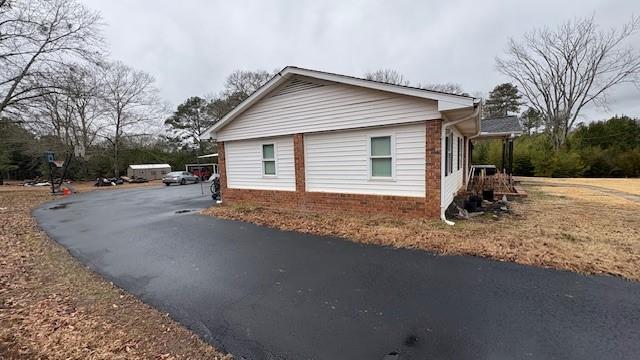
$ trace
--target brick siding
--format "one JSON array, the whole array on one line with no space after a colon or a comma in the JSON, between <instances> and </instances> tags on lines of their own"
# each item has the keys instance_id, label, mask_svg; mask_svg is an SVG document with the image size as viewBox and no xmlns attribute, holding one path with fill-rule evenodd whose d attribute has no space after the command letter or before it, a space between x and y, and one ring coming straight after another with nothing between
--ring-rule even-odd
<instances>
[{"instance_id":1,"label":"brick siding","mask_svg":"<svg viewBox=\"0 0 640 360\"><path fill-rule=\"evenodd\" d=\"M426 150L425 185L426 189L425 206L425 216L436 218L440 216L441 200L441 162L442 156L441 147L442 139L441 141L442 120L434 120L430 121L426 121Z\"/></svg>"},{"instance_id":2,"label":"brick siding","mask_svg":"<svg viewBox=\"0 0 640 360\"><path fill-rule=\"evenodd\" d=\"M218 156L218 167L220 187L220 193L224 193L227 188L226 164L225 159L225 151L223 142L217 142Z\"/></svg>"},{"instance_id":3,"label":"brick siding","mask_svg":"<svg viewBox=\"0 0 640 360\"><path fill-rule=\"evenodd\" d=\"M420 197L389 196L383 195L348 194L316 192L301 192L270 190L236 189L227 189L223 194L224 203L250 203L285 208L295 208L319 211L333 211L337 210L350 211L365 214L374 214L383 213L389 215L399 215L409 217L423 217L425 213L424 208L424 198Z\"/></svg>"},{"instance_id":4,"label":"brick siding","mask_svg":"<svg viewBox=\"0 0 640 360\"><path fill-rule=\"evenodd\" d=\"M227 188L224 146L223 142L218 143L220 181L223 200L223 204L244 203L250 203L285 208L295 208L319 211L328 211L335 210L352 211L364 214L375 214L382 213L388 215L411 217L432 217L436 218L440 216L440 201L441 147L441 120L426 121L426 170L425 175L426 197L414 197L379 195L351 194L316 192L305 192L304 134L297 134L293 135L295 170L296 191L240 189Z\"/></svg>"},{"instance_id":5,"label":"brick siding","mask_svg":"<svg viewBox=\"0 0 640 360\"><path fill-rule=\"evenodd\" d=\"M304 136L303 134L296 134L293 136L294 150L295 176L296 192L301 193L305 192L306 187L305 178Z\"/></svg>"}]
</instances>

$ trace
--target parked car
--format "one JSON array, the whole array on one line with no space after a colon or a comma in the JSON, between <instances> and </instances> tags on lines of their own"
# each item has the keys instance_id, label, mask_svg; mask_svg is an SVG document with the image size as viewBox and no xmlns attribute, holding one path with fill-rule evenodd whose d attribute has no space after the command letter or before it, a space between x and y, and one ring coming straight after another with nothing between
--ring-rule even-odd
<instances>
[{"instance_id":1,"label":"parked car","mask_svg":"<svg viewBox=\"0 0 640 360\"><path fill-rule=\"evenodd\" d=\"M162 180L168 187L171 183L176 184L184 185L188 183L197 183L201 180L196 176L189 172L185 171L178 171L176 172L171 172L165 175Z\"/></svg>"}]
</instances>

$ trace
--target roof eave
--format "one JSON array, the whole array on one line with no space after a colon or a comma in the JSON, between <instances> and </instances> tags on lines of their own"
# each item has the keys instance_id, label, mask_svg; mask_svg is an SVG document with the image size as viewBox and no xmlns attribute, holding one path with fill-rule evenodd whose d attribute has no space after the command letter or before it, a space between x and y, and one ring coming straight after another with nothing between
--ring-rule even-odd
<instances>
[{"instance_id":1,"label":"roof eave","mask_svg":"<svg viewBox=\"0 0 640 360\"><path fill-rule=\"evenodd\" d=\"M438 105L438 111L447 111L476 106L476 99L472 97L461 95L449 94L417 88L406 87L397 85L378 82L342 75L300 68L291 66L287 66L251 95L228 113L220 120L204 132L203 139L216 139L215 133L243 112L265 96L273 89L294 75L305 76L318 79L366 88L437 101Z\"/></svg>"}]
</instances>

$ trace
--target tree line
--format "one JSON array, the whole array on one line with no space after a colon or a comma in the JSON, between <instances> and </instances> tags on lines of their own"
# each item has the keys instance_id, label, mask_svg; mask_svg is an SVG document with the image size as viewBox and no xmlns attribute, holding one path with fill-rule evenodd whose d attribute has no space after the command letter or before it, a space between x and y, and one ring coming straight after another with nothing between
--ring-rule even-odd
<instances>
[{"instance_id":1,"label":"tree line","mask_svg":"<svg viewBox=\"0 0 640 360\"><path fill-rule=\"evenodd\" d=\"M68 173L69 178L86 179L102 176L118 176L126 171L127 164L150 162L169 162L175 169L195 161L195 155L214 150L211 143L202 141L201 136L206 129L268 80L273 74L266 71L236 71L228 76L222 93L206 97L191 97L171 113L160 97L153 77L144 71L132 68L121 61L110 59L103 35L103 23L99 14L76 0L0 0L0 182L3 177L18 179L45 176L47 172L43 157L44 151L54 151L58 159L70 158L67 154L75 154Z\"/></svg>"},{"instance_id":2,"label":"tree line","mask_svg":"<svg viewBox=\"0 0 640 360\"><path fill-rule=\"evenodd\" d=\"M46 174L42 153L50 149L59 154L76 154L68 176L83 179L122 174L130 163L167 162L177 169L194 160L196 155L217 151L214 143L203 140L203 132L275 75L276 71L235 71L227 77L220 92L212 95L190 97L170 111L160 97L153 76L110 58L103 36L103 23L100 15L76 0L0 0L0 177L31 178ZM564 168L574 168L569 173L574 176L639 176L634 166L624 165L636 161L638 148L637 121L621 116L602 123L580 124L580 116L587 105L605 106L611 90L625 83L640 85L640 54L628 41L637 33L640 22L637 17L617 29L601 31L592 18L570 21L554 29L544 28L532 31L519 40L511 39L504 55L496 58L497 70L512 80L495 86L483 104L483 117L518 115L527 135L515 141L516 171L525 174L560 176ZM365 73L363 77L371 80L462 95L470 95L458 84L410 83L401 73L392 69L381 69ZM493 157L497 144L479 144L476 161L498 163ZM624 129L625 146L615 145L620 139L610 129ZM602 136L610 136L608 142L593 142Z\"/></svg>"},{"instance_id":3,"label":"tree line","mask_svg":"<svg viewBox=\"0 0 640 360\"><path fill-rule=\"evenodd\" d=\"M2 145L0 149L0 170L5 173L20 170L20 166L6 159L28 140L28 150L22 156L40 157L32 151L56 150L60 157L72 152L81 157L98 146L110 154L113 172L117 173L120 167L121 146L132 137L154 134L154 121L163 109L153 76L106 56L107 51L102 32L102 20L99 14L75 0L0 0L0 124L2 131Z\"/></svg>"},{"instance_id":4,"label":"tree line","mask_svg":"<svg viewBox=\"0 0 640 360\"><path fill-rule=\"evenodd\" d=\"M609 109L609 97L611 90L625 84L640 86L640 54L633 41L640 27L640 18L634 17L618 29L600 30L592 17L567 22L555 29L543 28L528 33L520 40L511 39L504 55L495 59L498 71L512 79L513 83L500 84L492 90L484 104L484 116L490 117L517 114L523 105L527 108L518 116L526 135L516 139L514 145L514 171L515 175L566 177L640 177L640 120L622 115L601 121L582 123L579 119L587 106ZM474 149L474 163L495 164L502 168L502 145L498 140L481 143Z\"/></svg>"},{"instance_id":5,"label":"tree line","mask_svg":"<svg viewBox=\"0 0 640 360\"><path fill-rule=\"evenodd\" d=\"M631 118L627 116L615 116L610 119L577 125L575 129L569 133L562 148L557 151L553 149L552 141L548 133L541 131L518 137L514 142L514 164L513 171L515 175L526 176L569 177L640 177L640 120ZM502 141L486 141L475 144L472 162L476 164L493 164L502 169Z\"/></svg>"}]
</instances>

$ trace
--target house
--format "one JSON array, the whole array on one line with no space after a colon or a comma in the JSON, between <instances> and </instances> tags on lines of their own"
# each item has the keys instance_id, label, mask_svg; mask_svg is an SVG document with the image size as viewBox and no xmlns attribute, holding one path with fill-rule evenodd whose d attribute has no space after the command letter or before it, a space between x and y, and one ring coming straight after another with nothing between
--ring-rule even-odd
<instances>
[{"instance_id":1,"label":"house","mask_svg":"<svg viewBox=\"0 0 640 360\"><path fill-rule=\"evenodd\" d=\"M162 179L162 177L171 171L171 166L168 164L136 164L134 165L129 165L127 169L127 176L131 178L144 178L148 180L153 180Z\"/></svg>"},{"instance_id":2,"label":"house","mask_svg":"<svg viewBox=\"0 0 640 360\"><path fill-rule=\"evenodd\" d=\"M223 203L249 202L314 210L337 209L370 213L381 213L414 217L444 217L444 211L464 184L469 139L480 133L480 105L478 100L471 97L390 84L330 73L294 67L286 67L209 129L206 134L218 142L219 168Z\"/></svg>"}]
</instances>

